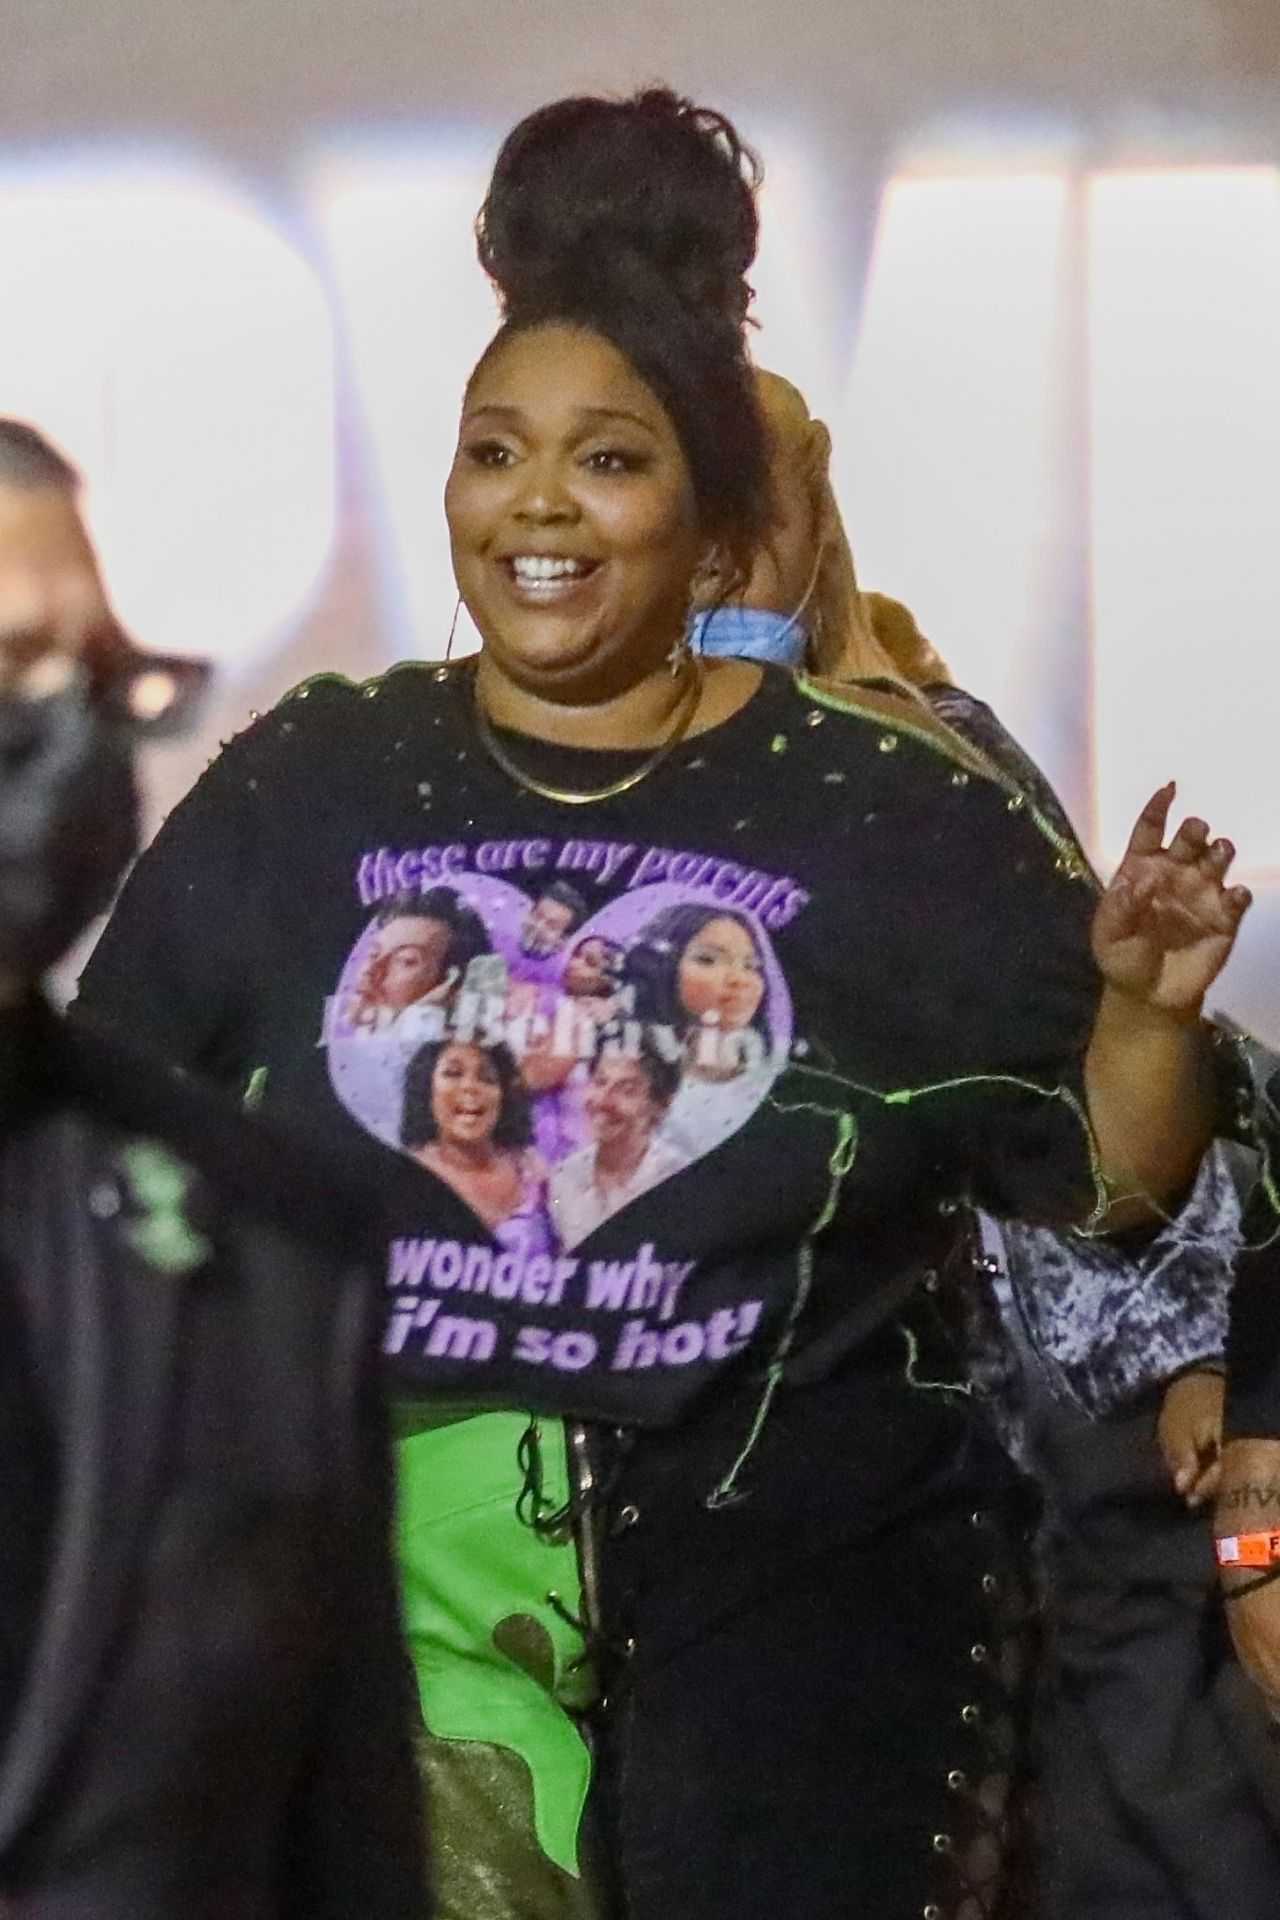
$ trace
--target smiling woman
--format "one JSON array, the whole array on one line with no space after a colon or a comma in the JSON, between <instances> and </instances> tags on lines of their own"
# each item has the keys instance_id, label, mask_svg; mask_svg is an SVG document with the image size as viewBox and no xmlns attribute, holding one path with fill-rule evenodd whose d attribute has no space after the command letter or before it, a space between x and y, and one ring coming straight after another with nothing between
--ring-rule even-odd
<instances>
[{"instance_id":1,"label":"smiling woman","mask_svg":"<svg viewBox=\"0 0 1280 1920\"><path fill-rule=\"evenodd\" d=\"M405 1073L402 1143L425 1167L446 1182L507 1246L515 1245L543 1253L551 1242L544 1217L545 1174L531 1148L533 1132L528 1103L515 1060L505 1046L483 1046L452 1041L429 1043L410 1061Z\"/></svg>"},{"instance_id":2,"label":"smiling woman","mask_svg":"<svg viewBox=\"0 0 1280 1920\"><path fill-rule=\"evenodd\" d=\"M305 686L223 752L136 870L85 981L90 1006L234 1086L254 1077L269 1113L323 1130L381 1191L397 1390L414 1404L403 1451L402 1573L425 1718L442 1913L455 1920L575 1920L607 1910L581 1825L592 1759L576 1722L600 1670L591 1747L604 1757L593 1825L630 1920L835 1920L853 1910L889 1920L960 1907L978 1824L988 1880L999 1880L1002 1834L985 1801L946 1785L991 1771L983 1576L1000 1552L999 1475L968 1397L950 1391L919 1277L952 1247L965 1201L1003 1215L1079 1219L1117 1194L1167 1201L1199 1160L1210 1104L1196 1012L1246 903L1224 884L1231 851L1194 822L1163 846L1169 793L1156 796L1103 906L1034 805L920 705L867 689L841 693L759 664L688 657L686 613L744 579L770 519L766 438L745 346L757 168L724 118L654 90L627 101L569 100L530 117L501 152L478 231L505 320L468 385L447 502L457 581L484 640L478 663L401 669L360 689L332 677ZM381 952L369 917L378 875L410 869L483 927L454 980L374 1026L348 1015ZM429 1398L574 1416L572 1493L563 1450L513 1412L433 1435ZM368 1058L403 1094L398 1154L350 1091ZM571 954L590 940L610 963L590 994L565 980ZM473 1275L465 1315L441 1297Z\"/></svg>"},{"instance_id":3,"label":"smiling woman","mask_svg":"<svg viewBox=\"0 0 1280 1920\"><path fill-rule=\"evenodd\" d=\"M504 323L471 377L446 501L458 584L486 644L477 684L482 707L498 723L548 739L604 748L650 747L723 720L754 691L756 677L740 668L700 676L687 655L685 632L696 585L744 580L769 519L767 438L742 334L750 294L743 277L756 247L758 165L727 120L654 89L626 103L565 100L529 116L503 146L477 227L481 260L500 293ZM542 190L577 167L594 190L576 196ZM656 169L670 180L672 217L650 195Z\"/></svg>"},{"instance_id":4,"label":"smiling woman","mask_svg":"<svg viewBox=\"0 0 1280 1920\"><path fill-rule=\"evenodd\" d=\"M556 325L510 334L487 355L470 386L446 501L458 586L486 642L486 699L513 707L520 695L588 707L613 700L662 667L684 632L692 575L706 548L680 440L663 408L611 342L577 328ZM669 689L677 703L685 694L682 681Z\"/></svg>"}]
</instances>

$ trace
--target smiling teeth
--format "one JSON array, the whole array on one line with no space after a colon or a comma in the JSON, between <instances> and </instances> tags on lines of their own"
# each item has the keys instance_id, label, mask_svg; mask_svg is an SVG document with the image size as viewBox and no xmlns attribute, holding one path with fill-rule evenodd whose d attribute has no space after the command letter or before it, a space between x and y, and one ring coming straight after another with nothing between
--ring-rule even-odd
<instances>
[{"instance_id":1,"label":"smiling teeth","mask_svg":"<svg viewBox=\"0 0 1280 1920\"><path fill-rule=\"evenodd\" d=\"M574 559L545 556L517 556L512 561L513 570L520 581L537 582L552 581L580 576L586 569L583 563Z\"/></svg>"}]
</instances>

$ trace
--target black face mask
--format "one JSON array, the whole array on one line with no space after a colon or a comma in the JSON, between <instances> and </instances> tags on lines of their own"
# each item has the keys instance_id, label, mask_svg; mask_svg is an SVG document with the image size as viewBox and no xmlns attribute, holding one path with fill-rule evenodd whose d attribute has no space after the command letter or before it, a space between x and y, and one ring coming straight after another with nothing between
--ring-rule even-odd
<instances>
[{"instance_id":1,"label":"black face mask","mask_svg":"<svg viewBox=\"0 0 1280 1920\"><path fill-rule=\"evenodd\" d=\"M141 737L180 733L189 723L209 675L205 664L134 655L102 682L77 674L64 690L36 699L0 694L0 972L27 981L41 977L106 906L139 845L139 803L134 771L134 742Z\"/></svg>"}]
</instances>

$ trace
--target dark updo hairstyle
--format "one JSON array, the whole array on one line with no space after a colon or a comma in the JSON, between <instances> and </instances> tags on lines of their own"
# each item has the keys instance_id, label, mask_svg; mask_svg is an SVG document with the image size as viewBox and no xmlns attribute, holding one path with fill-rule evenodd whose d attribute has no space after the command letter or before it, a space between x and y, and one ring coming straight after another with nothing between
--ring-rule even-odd
<instances>
[{"instance_id":1,"label":"dark updo hairstyle","mask_svg":"<svg viewBox=\"0 0 1280 1920\"><path fill-rule=\"evenodd\" d=\"M752 292L746 278L758 243L759 162L727 118L658 87L621 99L586 96L563 99L531 114L512 131L501 148L477 225L478 257L499 294L504 324L480 365L512 334L551 323L581 326L611 341L657 397L672 421L687 460L702 529L717 550L727 590L745 579L770 521L768 441L743 333Z\"/></svg>"}]
</instances>

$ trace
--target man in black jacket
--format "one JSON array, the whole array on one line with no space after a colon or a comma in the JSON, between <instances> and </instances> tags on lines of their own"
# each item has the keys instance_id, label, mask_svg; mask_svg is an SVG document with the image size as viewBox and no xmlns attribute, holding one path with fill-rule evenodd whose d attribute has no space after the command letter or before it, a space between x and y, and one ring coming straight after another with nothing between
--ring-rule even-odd
<instances>
[{"instance_id":1,"label":"man in black jacket","mask_svg":"<svg viewBox=\"0 0 1280 1920\"><path fill-rule=\"evenodd\" d=\"M21 1920L424 1920L430 1910L420 1862L421 1797L412 1756L413 1681L401 1647L389 1552L388 1468L372 1375L371 1298L356 1257L363 1226L319 1172L194 1086L57 1017L38 995L39 978L106 902L135 841L132 741L180 711L192 676L185 664L137 654L112 619L78 512L75 473L32 430L0 420L0 1916Z\"/></svg>"}]
</instances>

